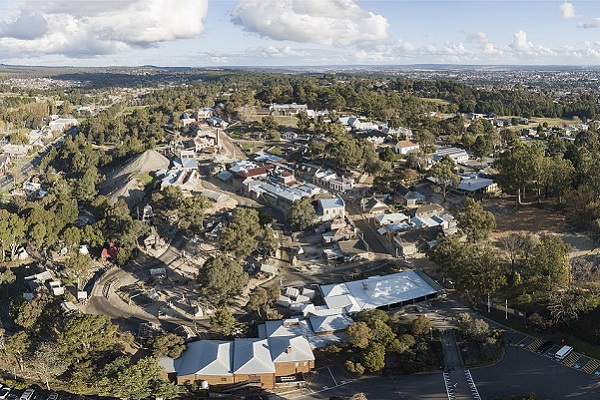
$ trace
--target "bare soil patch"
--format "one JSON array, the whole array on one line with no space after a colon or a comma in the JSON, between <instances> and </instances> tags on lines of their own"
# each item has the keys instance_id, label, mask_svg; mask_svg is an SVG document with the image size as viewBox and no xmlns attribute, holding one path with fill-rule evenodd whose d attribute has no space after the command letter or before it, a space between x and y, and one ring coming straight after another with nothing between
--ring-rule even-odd
<instances>
[{"instance_id":1,"label":"bare soil patch","mask_svg":"<svg viewBox=\"0 0 600 400\"><path fill-rule=\"evenodd\" d=\"M484 207L495 214L497 227L492 234L492 239L496 239L512 232L527 232L536 234L547 233L562 233L567 231L567 225L564 215L546 207L542 204L515 206L514 198L506 197L485 200Z\"/></svg>"}]
</instances>

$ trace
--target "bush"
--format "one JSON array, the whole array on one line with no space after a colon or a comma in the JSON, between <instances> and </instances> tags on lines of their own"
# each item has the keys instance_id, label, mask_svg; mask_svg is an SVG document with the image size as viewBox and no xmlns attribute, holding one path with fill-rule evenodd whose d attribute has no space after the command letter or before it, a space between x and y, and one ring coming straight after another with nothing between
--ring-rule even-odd
<instances>
[{"instance_id":1,"label":"bush","mask_svg":"<svg viewBox=\"0 0 600 400\"><path fill-rule=\"evenodd\" d=\"M362 364L353 362L353 361L348 360L345 362L345 366L347 370L347 371L353 374L359 375L359 376L364 374L365 370L365 368Z\"/></svg>"}]
</instances>

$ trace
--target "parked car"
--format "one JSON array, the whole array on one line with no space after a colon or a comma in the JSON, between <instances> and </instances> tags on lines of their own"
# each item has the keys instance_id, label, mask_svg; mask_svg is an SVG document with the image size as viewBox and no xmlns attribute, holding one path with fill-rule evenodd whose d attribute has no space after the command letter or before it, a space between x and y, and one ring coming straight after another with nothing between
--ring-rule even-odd
<instances>
[{"instance_id":1,"label":"parked car","mask_svg":"<svg viewBox=\"0 0 600 400\"><path fill-rule=\"evenodd\" d=\"M58 393L54 392L53 392L51 393L50 393L46 399L47 400L58 400Z\"/></svg>"},{"instance_id":2,"label":"parked car","mask_svg":"<svg viewBox=\"0 0 600 400\"><path fill-rule=\"evenodd\" d=\"M3 386L0 390L0 400L6 400L9 395L11 392L11 388L7 386Z\"/></svg>"},{"instance_id":3,"label":"parked car","mask_svg":"<svg viewBox=\"0 0 600 400\"><path fill-rule=\"evenodd\" d=\"M15 400L19 399L19 392L15 390L11 390L11 391L6 400Z\"/></svg>"},{"instance_id":4,"label":"parked car","mask_svg":"<svg viewBox=\"0 0 600 400\"><path fill-rule=\"evenodd\" d=\"M553 344L553 342L551 341L547 341L545 342L535 351L539 354L543 354L545 353L552 348Z\"/></svg>"},{"instance_id":5,"label":"parked car","mask_svg":"<svg viewBox=\"0 0 600 400\"><path fill-rule=\"evenodd\" d=\"M35 393L35 390L32 388L27 388L20 397L19 400L30 400L34 397Z\"/></svg>"}]
</instances>

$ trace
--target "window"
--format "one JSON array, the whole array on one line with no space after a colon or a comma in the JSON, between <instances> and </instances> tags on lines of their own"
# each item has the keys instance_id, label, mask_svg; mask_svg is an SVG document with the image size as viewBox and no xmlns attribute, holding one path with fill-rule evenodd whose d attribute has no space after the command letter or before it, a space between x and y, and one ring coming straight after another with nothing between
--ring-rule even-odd
<instances>
[{"instance_id":1,"label":"window","mask_svg":"<svg viewBox=\"0 0 600 400\"><path fill-rule=\"evenodd\" d=\"M227 378L223 377L221 379L222 382L226 382L227 380Z\"/></svg>"},{"instance_id":2,"label":"window","mask_svg":"<svg viewBox=\"0 0 600 400\"><path fill-rule=\"evenodd\" d=\"M297 363L299 362L295 363L295 367L299 367L299 363Z\"/></svg>"},{"instance_id":3,"label":"window","mask_svg":"<svg viewBox=\"0 0 600 400\"><path fill-rule=\"evenodd\" d=\"M306 362L303 362L303 366L308 366L308 362L304 361Z\"/></svg>"}]
</instances>

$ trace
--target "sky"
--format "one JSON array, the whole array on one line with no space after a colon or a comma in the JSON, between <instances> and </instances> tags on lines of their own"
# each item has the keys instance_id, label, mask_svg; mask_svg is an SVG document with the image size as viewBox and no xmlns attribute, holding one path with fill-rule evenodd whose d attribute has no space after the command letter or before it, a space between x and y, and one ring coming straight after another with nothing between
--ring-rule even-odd
<instances>
[{"instance_id":1,"label":"sky","mask_svg":"<svg viewBox=\"0 0 600 400\"><path fill-rule=\"evenodd\" d=\"M145 65L199 67L254 66L400 65L425 64L514 65L600 65L600 1L493 0L90 0L0 0L0 63L22 65L67 66L134 66Z\"/></svg>"}]
</instances>

